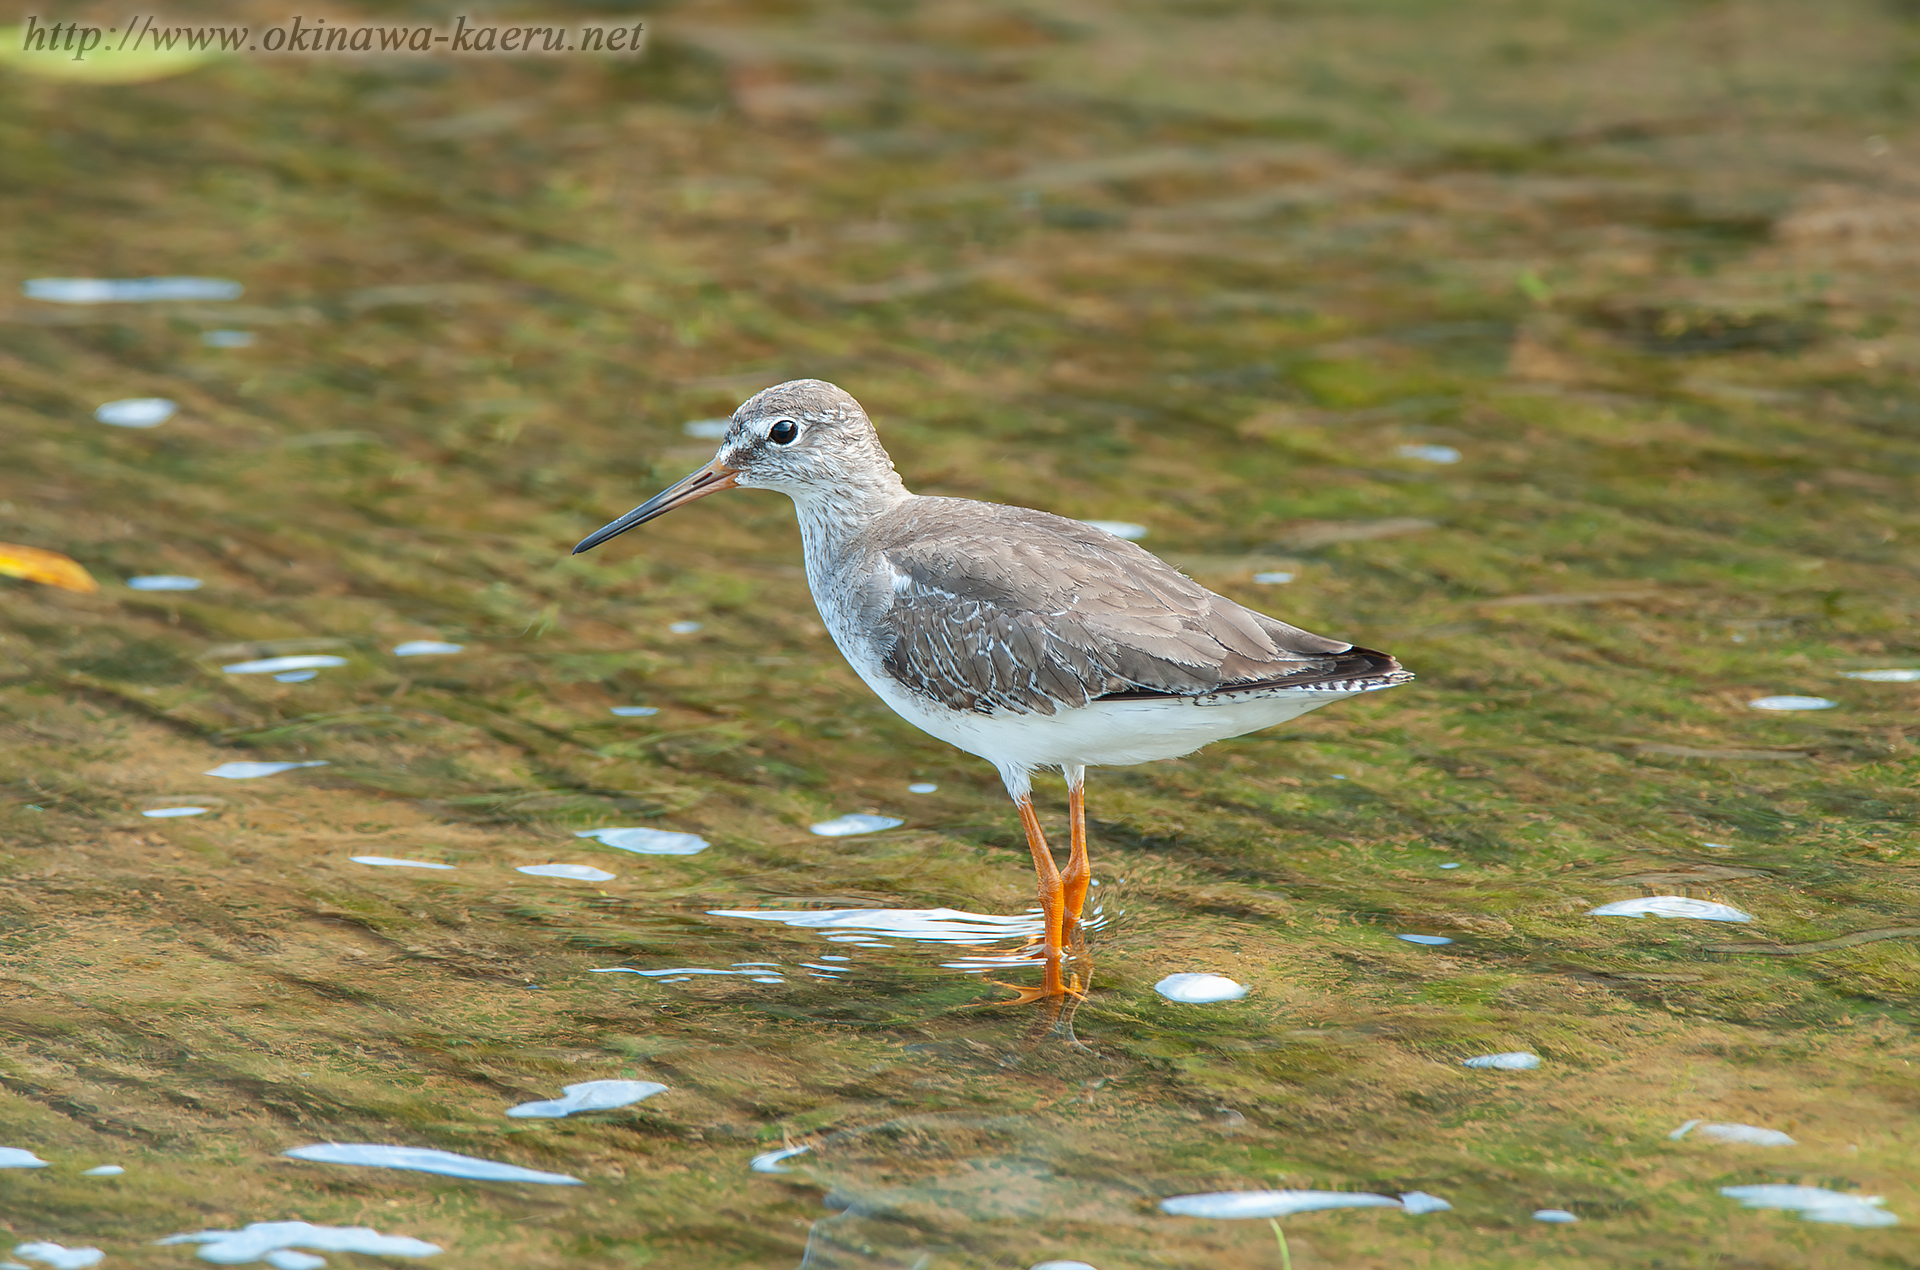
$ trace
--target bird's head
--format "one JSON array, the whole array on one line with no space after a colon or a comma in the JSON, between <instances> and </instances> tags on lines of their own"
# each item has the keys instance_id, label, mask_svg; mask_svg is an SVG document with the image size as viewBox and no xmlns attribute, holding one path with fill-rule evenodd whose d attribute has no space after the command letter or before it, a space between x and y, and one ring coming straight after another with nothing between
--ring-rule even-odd
<instances>
[{"instance_id":1,"label":"bird's head","mask_svg":"<svg viewBox=\"0 0 1920 1270\"><path fill-rule=\"evenodd\" d=\"M737 487L778 490L801 502L818 496L858 498L867 493L890 499L903 488L867 414L852 396L829 382L804 378L780 384L757 393L735 411L713 460L655 497L587 537L573 549L575 555L687 503L725 489Z\"/></svg>"}]
</instances>

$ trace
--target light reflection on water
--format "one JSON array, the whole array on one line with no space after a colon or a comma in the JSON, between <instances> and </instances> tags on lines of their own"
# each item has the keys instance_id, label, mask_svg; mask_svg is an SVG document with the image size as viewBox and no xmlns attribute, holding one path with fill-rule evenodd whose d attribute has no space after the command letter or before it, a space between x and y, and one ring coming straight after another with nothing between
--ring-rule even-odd
<instances>
[{"instance_id":1,"label":"light reflection on water","mask_svg":"<svg viewBox=\"0 0 1920 1270\"><path fill-rule=\"evenodd\" d=\"M1209 1193L1178 1196L1161 1201L1159 1208L1170 1215L1231 1220L1271 1218L1327 1209L1376 1207L1401 1208L1401 1202L1391 1197L1372 1193L1307 1190L1271 1190Z\"/></svg>"},{"instance_id":2,"label":"light reflection on water","mask_svg":"<svg viewBox=\"0 0 1920 1270\"><path fill-rule=\"evenodd\" d=\"M1037 910L1013 915L981 914L946 908L931 909L707 910L706 916L777 924L798 930L820 932L826 941L853 948L890 950L913 945L930 945L950 953L936 967L972 975L1043 965L1043 921ZM890 978L924 963L895 959L862 963L850 954L803 954L788 962L762 960L734 962L727 966L677 965L662 967L607 966L589 968L595 974L629 974L663 984L687 984L724 980L771 984L791 982L782 976L789 968L816 982L841 983L868 970L884 970ZM1099 934L1112 925L1104 906L1096 905L1088 913L1084 929Z\"/></svg>"},{"instance_id":3,"label":"light reflection on water","mask_svg":"<svg viewBox=\"0 0 1920 1270\"><path fill-rule=\"evenodd\" d=\"M990 915L945 908L930 909L708 910L708 916L777 923L796 929L828 931L827 941L882 947L896 946L872 937L882 935L905 942L983 949L1018 941L1018 951L969 953L939 964L942 968L977 973L1019 965L1040 964L1036 944L1045 930L1037 910L1017 915ZM1095 905L1085 920L1086 930L1097 933L1108 924L1103 906ZM846 967L814 967L821 970L838 971Z\"/></svg>"},{"instance_id":4,"label":"light reflection on water","mask_svg":"<svg viewBox=\"0 0 1920 1270\"><path fill-rule=\"evenodd\" d=\"M506 1110L507 1117L526 1119L564 1118L577 1112L603 1111L621 1108L668 1091L668 1086L655 1082L627 1080L598 1080L565 1085L562 1098L536 1101L516 1105Z\"/></svg>"},{"instance_id":5,"label":"light reflection on water","mask_svg":"<svg viewBox=\"0 0 1920 1270\"><path fill-rule=\"evenodd\" d=\"M1799 1213L1802 1219L1808 1221L1864 1227L1899 1225L1899 1217L1881 1208L1883 1197L1839 1192L1817 1186L1778 1184L1721 1187L1720 1194L1740 1202L1743 1207L1780 1209Z\"/></svg>"},{"instance_id":6,"label":"light reflection on water","mask_svg":"<svg viewBox=\"0 0 1920 1270\"><path fill-rule=\"evenodd\" d=\"M756 982L777 982L781 980L764 978L754 970L708 968L704 967L683 967L649 970L626 967L591 968L591 973L626 973L656 979L662 982L679 982L698 976L741 976L749 978Z\"/></svg>"},{"instance_id":7,"label":"light reflection on water","mask_svg":"<svg viewBox=\"0 0 1920 1270\"><path fill-rule=\"evenodd\" d=\"M760 1173L784 1173L792 1171L782 1166L781 1162L810 1151L811 1147L807 1145L801 1145L761 1153L753 1157L749 1165L752 1171Z\"/></svg>"}]
</instances>

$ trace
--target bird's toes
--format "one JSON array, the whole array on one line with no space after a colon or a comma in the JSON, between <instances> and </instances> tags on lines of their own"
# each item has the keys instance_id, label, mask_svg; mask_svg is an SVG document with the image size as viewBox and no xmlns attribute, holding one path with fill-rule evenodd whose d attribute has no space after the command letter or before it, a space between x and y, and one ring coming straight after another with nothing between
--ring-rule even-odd
<instances>
[{"instance_id":1,"label":"bird's toes","mask_svg":"<svg viewBox=\"0 0 1920 1270\"><path fill-rule=\"evenodd\" d=\"M1053 988L1045 987L1024 987L995 980L985 980L992 985L1008 989L1016 995L1009 999L976 1003L972 1008L986 1008L992 1006L1017 1006L1060 997L1070 997L1080 1000L1086 999L1087 993L1079 987L1077 981L1072 985Z\"/></svg>"}]
</instances>

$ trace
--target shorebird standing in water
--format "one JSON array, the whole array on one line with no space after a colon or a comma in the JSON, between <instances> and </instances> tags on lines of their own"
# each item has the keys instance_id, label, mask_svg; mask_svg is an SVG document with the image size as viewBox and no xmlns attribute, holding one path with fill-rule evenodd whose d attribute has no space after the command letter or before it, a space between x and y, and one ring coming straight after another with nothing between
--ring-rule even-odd
<instances>
[{"instance_id":1,"label":"shorebird standing in water","mask_svg":"<svg viewBox=\"0 0 1920 1270\"><path fill-rule=\"evenodd\" d=\"M1185 755L1213 741L1271 727L1332 701L1410 680L1391 656L1304 631L1214 594L1139 547L1078 521L1034 510L955 498L917 496L906 490L863 407L835 385L809 378L767 388L736 409L713 461L578 543L575 554L708 494L735 487L778 490L794 500L802 535L807 578L822 620L856 673L899 715L928 733L995 764L1016 807L1031 850L1045 923L1043 985L1021 992L1021 1001L1081 993L1081 983L1062 974L1066 950L1081 947L1080 919L1091 876L1085 832L1084 775L1088 766L1128 765ZM1069 793L1071 847L1065 872L1056 867L1032 804L1031 775L1042 767L1061 770Z\"/></svg>"}]
</instances>

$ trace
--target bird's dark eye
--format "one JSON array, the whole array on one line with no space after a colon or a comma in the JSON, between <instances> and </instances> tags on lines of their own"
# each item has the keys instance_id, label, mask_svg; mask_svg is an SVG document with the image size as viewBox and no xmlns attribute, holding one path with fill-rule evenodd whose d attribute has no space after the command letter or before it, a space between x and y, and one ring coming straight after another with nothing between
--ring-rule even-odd
<instances>
[{"instance_id":1,"label":"bird's dark eye","mask_svg":"<svg viewBox=\"0 0 1920 1270\"><path fill-rule=\"evenodd\" d=\"M791 444L797 437L799 433L799 426L791 420L782 419L775 422L768 433L769 439L776 444L783 445Z\"/></svg>"}]
</instances>

